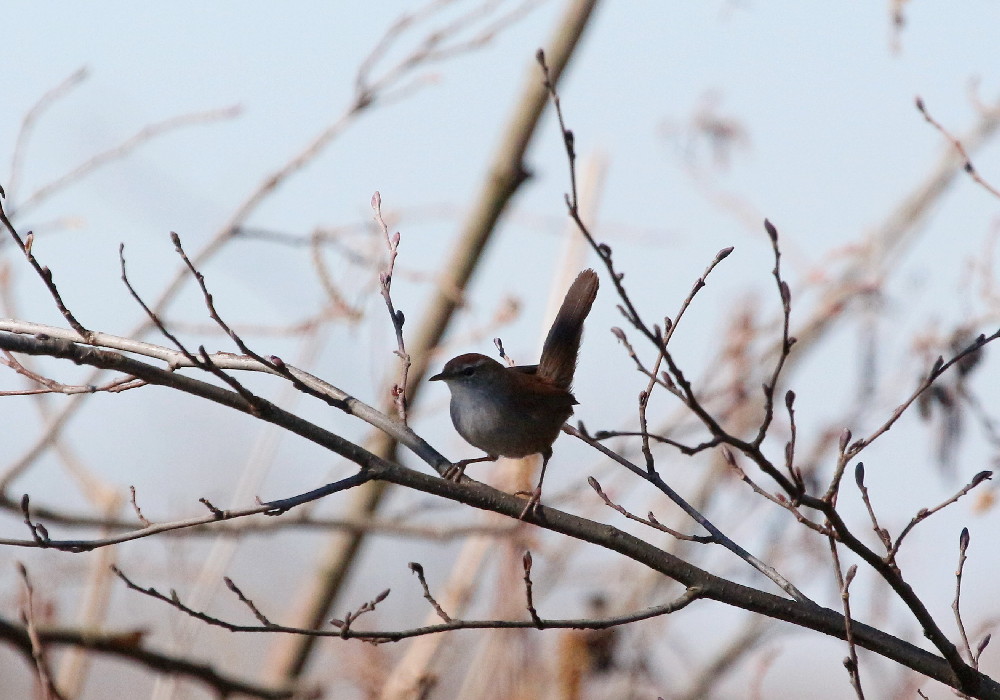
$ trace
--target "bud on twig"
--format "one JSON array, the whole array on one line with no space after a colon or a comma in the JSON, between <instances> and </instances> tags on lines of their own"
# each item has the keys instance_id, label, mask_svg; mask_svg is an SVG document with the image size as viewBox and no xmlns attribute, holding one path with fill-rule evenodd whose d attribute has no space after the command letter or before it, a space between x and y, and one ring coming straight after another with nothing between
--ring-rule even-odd
<instances>
[{"instance_id":1,"label":"bud on twig","mask_svg":"<svg viewBox=\"0 0 1000 700\"><path fill-rule=\"evenodd\" d=\"M931 377L935 377L940 371L944 363L944 357L938 356L929 374Z\"/></svg>"},{"instance_id":2,"label":"bud on twig","mask_svg":"<svg viewBox=\"0 0 1000 700\"><path fill-rule=\"evenodd\" d=\"M973 478L970 483L970 487L974 487L978 485L985 480L988 480L992 478L993 472L988 470L984 470L976 474Z\"/></svg>"},{"instance_id":3,"label":"bud on twig","mask_svg":"<svg viewBox=\"0 0 1000 700\"><path fill-rule=\"evenodd\" d=\"M778 233L776 229L772 223L766 218L764 222L765 229L770 238L773 243L776 243L778 238Z\"/></svg>"},{"instance_id":4,"label":"bud on twig","mask_svg":"<svg viewBox=\"0 0 1000 700\"><path fill-rule=\"evenodd\" d=\"M840 435L839 446L839 452L844 453L847 447L850 442L852 437L852 433L850 429L844 428Z\"/></svg>"},{"instance_id":5,"label":"bud on twig","mask_svg":"<svg viewBox=\"0 0 1000 700\"><path fill-rule=\"evenodd\" d=\"M780 293L783 304L787 306L790 304L791 300L790 289L785 281L782 281L780 285Z\"/></svg>"}]
</instances>

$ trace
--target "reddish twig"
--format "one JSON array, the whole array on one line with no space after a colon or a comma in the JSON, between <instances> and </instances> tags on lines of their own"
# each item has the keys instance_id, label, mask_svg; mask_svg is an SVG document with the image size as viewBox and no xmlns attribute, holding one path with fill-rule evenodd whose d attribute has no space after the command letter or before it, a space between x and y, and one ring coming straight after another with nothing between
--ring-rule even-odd
<instances>
[{"instance_id":1,"label":"reddish twig","mask_svg":"<svg viewBox=\"0 0 1000 700\"><path fill-rule=\"evenodd\" d=\"M388 258L384 269L379 276L380 289L394 328L397 345L395 353L400 360L400 380L394 384L391 390L399 419L405 424L407 420L407 407L406 388L408 384L408 372L412 363L410 356L406 351L403 330L405 319L403 312L395 308L391 296L391 287L400 238L399 232L390 235L389 229L382 216L380 192L376 191L372 197L371 204L374 214L374 218L381 230L385 239L388 254Z\"/></svg>"},{"instance_id":2,"label":"reddish twig","mask_svg":"<svg viewBox=\"0 0 1000 700\"><path fill-rule=\"evenodd\" d=\"M861 685L859 665L853 630L853 622L851 615L849 588L857 572L857 566L853 565L849 568L845 576L842 572L836 539L831 534L828 538L836 576L840 590L845 622L845 640L848 646L848 656L844 659L843 663L848 673L853 688L859 700L864 700L864 693Z\"/></svg>"},{"instance_id":3,"label":"reddish twig","mask_svg":"<svg viewBox=\"0 0 1000 700\"><path fill-rule=\"evenodd\" d=\"M433 608L438 616L445 622L451 622L452 618L446 613L430 592L424 573L423 566L416 562L410 562L408 566L417 576L422 588L424 597L430 604Z\"/></svg>"},{"instance_id":4,"label":"reddish twig","mask_svg":"<svg viewBox=\"0 0 1000 700\"><path fill-rule=\"evenodd\" d=\"M599 482L592 476L588 478L588 483L604 502L608 506L629 519L643 524L670 535L684 541L691 541L705 544L716 542L715 538L710 535L701 536L684 534L660 523L654 516L652 512L648 513L648 518L643 518L633 514L611 500L603 490Z\"/></svg>"},{"instance_id":5,"label":"reddish twig","mask_svg":"<svg viewBox=\"0 0 1000 700\"><path fill-rule=\"evenodd\" d=\"M38 632L34 609L34 591L25 565L19 562L17 566L24 588L24 604L22 608L22 621L25 625L31 645L31 655L34 663L43 700L63 700L53 681L46 653Z\"/></svg>"},{"instance_id":6,"label":"reddish twig","mask_svg":"<svg viewBox=\"0 0 1000 700\"><path fill-rule=\"evenodd\" d=\"M32 233L28 232L23 240L9 219L4 209L3 202L5 195L2 188L0 188L0 220L4 225L13 240L40 278L52 297L60 313L85 342L90 342L91 332L82 325L67 307L53 280L53 274L49 268L40 264L32 252L34 237Z\"/></svg>"},{"instance_id":7,"label":"reddish twig","mask_svg":"<svg viewBox=\"0 0 1000 700\"><path fill-rule=\"evenodd\" d=\"M959 139L953 135L931 116L922 98L918 96L915 100L915 105L925 120L941 133L952 145L964 161L963 168L974 181L995 197L1000 199L1000 191L980 176L973 164L969 155Z\"/></svg>"},{"instance_id":8,"label":"reddish twig","mask_svg":"<svg viewBox=\"0 0 1000 700\"><path fill-rule=\"evenodd\" d=\"M960 534L959 543L959 557L955 575L956 579L955 594L952 604L952 609L961 638L963 647L973 667L978 669L978 655L974 654L970 645L965 625L962 618L960 606L962 578L967 557L967 552L970 542L970 534L968 528L963 528Z\"/></svg>"},{"instance_id":9,"label":"reddish twig","mask_svg":"<svg viewBox=\"0 0 1000 700\"><path fill-rule=\"evenodd\" d=\"M986 481L992 479L993 471L980 471L970 481L951 497L936 506L929 508L921 508L901 532L888 553L886 558L889 563L894 565L903 540L915 526L932 515L952 504Z\"/></svg>"},{"instance_id":10,"label":"reddish twig","mask_svg":"<svg viewBox=\"0 0 1000 700\"><path fill-rule=\"evenodd\" d=\"M341 638L346 638L353 623L359 618L367 613L374 612L378 604L385 600L390 593L390 589L385 589L371 600L364 603L355 610L346 612L343 620L334 618L330 620L330 624L339 629Z\"/></svg>"},{"instance_id":11,"label":"reddish twig","mask_svg":"<svg viewBox=\"0 0 1000 700\"><path fill-rule=\"evenodd\" d=\"M224 581L229 590L234 593L243 604L247 606L259 622L267 628L274 625L257 607L227 575Z\"/></svg>"},{"instance_id":12,"label":"reddish twig","mask_svg":"<svg viewBox=\"0 0 1000 700\"><path fill-rule=\"evenodd\" d=\"M448 622L396 631L367 631L341 627L336 630L321 630L283 626L278 624L264 625L239 625L193 609L183 603L174 590L168 596L151 587L143 587L132 581L118 567L113 567L113 572L131 590L164 603L202 622L234 632L294 634L313 637L335 637L360 640L371 643L378 644L462 629L607 629L669 614L680 610L701 597L704 593L700 587L691 587L671 602L620 615L597 618L519 620L463 620L453 619ZM379 597L362 605L359 609L350 614L352 623L364 612L368 612L389 593L385 590ZM343 624L342 619L333 622Z\"/></svg>"},{"instance_id":13,"label":"reddish twig","mask_svg":"<svg viewBox=\"0 0 1000 700\"><path fill-rule=\"evenodd\" d=\"M150 527L152 524L143 514L137 503L136 496L136 490L133 484L129 486L130 496L130 502L136 516L144 527Z\"/></svg>"}]
</instances>

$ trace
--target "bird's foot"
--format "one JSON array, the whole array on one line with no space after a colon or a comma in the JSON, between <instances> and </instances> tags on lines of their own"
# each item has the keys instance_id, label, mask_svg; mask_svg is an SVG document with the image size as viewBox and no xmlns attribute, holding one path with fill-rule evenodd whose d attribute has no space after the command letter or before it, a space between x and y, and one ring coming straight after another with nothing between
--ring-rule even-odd
<instances>
[{"instance_id":1,"label":"bird's foot","mask_svg":"<svg viewBox=\"0 0 1000 700\"><path fill-rule=\"evenodd\" d=\"M490 461L488 462L496 461L499 457L488 455L483 457L461 460L452 464L442 472L442 477L450 481L458 483L463 478L466 467L471 464Z\"/></svg>"},{"instance_id":2,"label":"bird's foot","mask_svg":"<svg viewBox=\"0 0 1000 700\"><path fill-rule=\"evenodd\" d=\"M528 514L534 515L537 508L540 504L541 488L537 487L532 491L519 491L514 494L516 496L529 496L528 500L518 519L523 521Z\"/></svg>"}]
</instances>

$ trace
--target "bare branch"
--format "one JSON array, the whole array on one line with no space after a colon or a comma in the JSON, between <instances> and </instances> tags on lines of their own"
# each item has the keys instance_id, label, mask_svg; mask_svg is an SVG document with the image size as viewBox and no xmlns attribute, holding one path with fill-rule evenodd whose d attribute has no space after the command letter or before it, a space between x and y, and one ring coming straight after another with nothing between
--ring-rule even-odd
<instances>
[{"instance_id":1,"label":"bare branch","mask_svg":"<svg viewBox=\"0 0 1000 700\"><path fill-rule=\"evenodd\" d=\"M89 342L90 333L76 318L67 307L56 287L51 270L47 267L42 267L32 252L33 235L30 231L23 240L9 219L3 205L3 193L0 189L0 219L13 240L47 288L61 314L84 342Z\"/></svg>"},{"instance_id":2,"label":"bare branch","mask_svg":"<svg viewBox=\"0 0 1000 700\"><path fill-rule=\"evenodd\" d=\"M886 421L868 436L857 440L848 447L845 454L850 458L855 456L882 435L889 431L892 427L920 395L932 386L935 381L949 369L967 357L979 352L984 346L1000 337L1000 329L988 336L981 334L968 346L960 351L947 361L940 357L936 361L927 375L908 398L896 408Z\"/></svg>"},{"instance_id":3,"label":"bare branch","mask_svg":"<svg viewBox=\"0 0 1000 700\"><path fill-rule=\"evenodd\" d=\"M874 530L876 534L888 552L892 552L893 546L888 531L880 526L871 503L868 490L864 482L864 478L865 472L863 463L859 462L856 467L855 472L855 480L866 508Z\"/></svg>"},{"instance_id":4,"label":"bare branch","mask_svg":"<svg viewBox=\"0 0 1000 700\"><path fill-rule=\"evenodd\" d=\"M963 168L975 182L996 198L1000 199L1000 191L980 176L973 164L969 155L959 139L953 135L931 116L922 98L918 96L915 100L916 106L925 120L941 133L951 144L964 161Z\"/></svg>"},{"instance_id":5,"label":"bare branch","mask_svg":"<svg viewBox=\"0 0 1000 700\"><path fill-rule=\"evenodd\" d=\"M962 580L964 568L967 557L966 553L970 542L970 534L968 528L962 528L959 539L959 559L955 575L956 579L955 592L952 608L965 652L973 667L978 669L978 654L973 653L962 617L960 605Z\"/></svg>"},{"instance_id":6,"label":"bare branch","mask_svg":"<svg viewBox=\"0 0 1000 700\"><path fill-rule=\"evenodd\" d=\"M603 490L599 482L592 476L588 478L588 483L607 505L627 518L661 531L681 540L702 543L715 543L715 539L712 535L702 536L685 534L661 524L650 511L648 519L634 515L621 506L613 502Z\"/></svg>"},{"instance_id":7,"label":"bare branch","mask_svg":"<svg viewBox=\"0 0 1000 700\"><path fill-rule=\"evenodd\" d=\"M852 565L844 576L842 570L835 537L831 534L828 538L836 576L840 590L845 622L845 635L848 648L848 657L844 659L844 665L848 672L855 693L859 700L864 700L864 695L860 679L860 671L853 631L853 622L851 615L849 588L857 572L857 565Z\"/></svg>"},{"instance_id":8,"label":"bare branch","mask_svg":"<svg viewBox=\"0 0 1000 700\"><path fill-rule=\"evenodd\" d=\"M224 581L229 590L234 593L243 604L247 606L260 623L266 627L273 626L270 620L260 612L256 605L248 597L244 595L240 588L227 576Z\"/></svg>"},{"instance_id":9,"label":"bare branch","mask_svg":"<svg viewBox=\"0 0 1000 700\"><path fill-rule=\"evenodd\" d=\"M522 558L522 565L524 573L523 579L525 590L526 606L532 621L538 629L543 629L543 623L534 606L532 589L533 585L531 578L531 572L533 561L530 551L526 551Z\"/></svg>"},{"instance_id":10,"label":"bare branch","mask_svg":"<svg viewBox=\"0 0 1000 700\"><path fill-rule=\"evenodd\" d=\"M812 601L770 566L748 552L728 537L704 516L692 506L654 472L648 472L567 424L561 430L582 440L641 478L652 484L711 534L713 540L738 556L772 581L796 601L812 605L816 605Z\"/></svg>"},{"instance_id":11,"label":"bare branch","mask_svg":"<svg viewBox=\"0 0 1000 700\"><path fill-rule=\"evenodd\" d=\"M399 232L389 235L389 229L382 216L380 192L375 191L371 201L375 220L382 232L385 239L388 257L384 270L379 273L380 289L394 328L397 344L395 353L400 360L400 379L391 389L399 419L405 424L407 420L407 407L406 388L408 384L408 372L412 363L410 356L406 351L403 330L405 319L403 312L395 308L391 296L391 287L400 238Z\"/></svg>"},{"instance_id":12,"label":"bare branch","mask_svg":"<svg viewBox=\"0 0 1000 700\"><path fill-rule=\"evenodd\" d=\"M149 527L153 525L143 514L136 500L136 490L134 486L130 484L129 488L130 494L130 502L136 516L144 527Z\"/></svg>"},{"instance_id":13,"label":"bare branch","mask_svg":"<svg viewBox=\"0 0 1000 700\"><path fill-rule=\"evenodd\" d=\"M45 645L69 646L105 656L130 662L152 670L178 677L182 677L202 683L222 696L238 694L263 700L284 700L293 698L295 691L289 688L272 688L252 683L237 677L218 672L210 664L149 650L143 646L143 639L146 633L142 630L133 630L122 632L101 632L90 629L82 630L36 627L37 638ZM0 617L0 638L28 656L31 654L32 644L26 629L13 621Z\"/></svg>"},{"instance_id":14,"label":"bare branch","mask_svg":"<svg viewBox=\"0 0 1000 700\"><path fill-rule=\"evenodd\" d=\"M17 566L23 584L25 601L22 611L22 619L26 627L27 635L30 642L31 653L39 683L43 700L63 700L62 696L53 681L47 657L40 637L38 633L34 609L34 591L26 567L20 561Z\"/></svg>"},{"instance_id":15,"label":"bare branch","mask_svg":"<svg viewBox=\"0 0 1000 700\"><path fill-rule=\"evenodd\" d=\"M438 624L396 631L379 630L375 631L355 630L351 625L361 616L373 610L388 594L388 589L348 614L345 620L334 620L330 622L339 629L333 630L319 630L287 627L275 624L251 626L235 624L193 609L184 604L175 592L166 595L151 587L145 588L135 583L116 567L113 571L129 589L167 604L192 617L211 625L234 632L255 633L289 633L314 637L338 637L346 639L357 639L376 644L462 629L605 629L669 614L682 609L702 596L702 591L695 587L689 588L679 597L668 603L621 615L597 619L552 619L538 618L534 620L452 620Z\"/></svg>"},{"instance_id":16,"label":"bare branch","mask_svg":"<svg viewBox=\"0 0 1000 700\"><path fill-rule=\"evenodd\" d=\"M424 573L423 566L416 562L410 562L408 566L417 576L423 590L424 597L431 605L439 617L445 622L451 622L452 618L446 613L430 592Z\"/></svg>"},{"instance_id":17,"label":"bare branch","mask_svg":"<svg viewBox=\"0 0 1000 700\"><path fill-rule=\"evenodd\" d=\"M887 559L893 566L903 540L916 525L936 513L955 502L984 482L992 479L993 471L980 471L970 481L951 497L933 508L921 508L901 532L887 555Z\"/></svg>"}]
</instances>

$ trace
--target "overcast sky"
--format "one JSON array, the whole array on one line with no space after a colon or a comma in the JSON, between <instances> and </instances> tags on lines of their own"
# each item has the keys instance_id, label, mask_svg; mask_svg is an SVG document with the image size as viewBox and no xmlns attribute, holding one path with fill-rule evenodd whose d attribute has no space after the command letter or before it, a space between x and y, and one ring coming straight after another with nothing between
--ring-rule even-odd
<instances>
[{"instance_id":1,"label":"overcast sky","mask_svg":"<svg viewBox=\"0 0 1000 700\"><path fill-rule=\"evenodd\" d=\"M769 247L760 222L768 216L780 229L793 290L820 279L932 171L946 144L913 106L918 94L938 121L960 135L978 119L969 86L979 79L978 96L990 103L1000 91L997 52L1000 5L992 2L906 2L906 25L896 33L885 2L636 2L603 3L560 90L582 160L607 159L595 230L615 247L619 265L649 314L672 314L716 250L737 247L701 298L700 318L677 343L697 365L734 304L753 294L776 310ZM239 106L239 116L170 131L17 217L19 228L39 230L36 248L87 325L123 334L141 318L119 282L117 245L124 241L131 272L152 298L177 267L167 233L177 231L192 251L209 239L255 187L349 108L359 64L410 2L60 3L7 0L3 14L3 107L0 111L0 178L13 205L91 156L171 117ZM318 226L352 225L370 219L369 200L376 189L401 230L399 304L415 319L432 275L485 175L486 164L524 80L537 75L534 52L547 41L564 3L549 1L527 7L505 1L489 17L519 12L486 46L417 69L402 82L414 89L354 121L307 169L288 180L248 221L259 228L302 237ZM982 259L996 228L1000 202L961 176L924 223L920 239L897 262L883 307L880 370L900 391L883 399L889 411L919 371L911 334L997 314L970 283L971 263ZM503 333L508 351L527 362L536 350L550 279L564 248L566 167L558 132L549 114L527 158L534 177L519 194L488 255L455 334L481 328L507 294L522 300L525 314ZM257 244L228 247L206 270L233 320L260 323L297 319L323 295L302 271L309 251ZM594 422L627 420L639 385L618 400L605 396L609 380L635 382L631 367L605 328L620 323L610 296L600 297L590 325L578 387L581 417ZM851 329L799 375L804 424L823 425L858 374L858 334ZM391 329L387 325L338 335L314 368L319 373L350 357L349 389L369 401L391 355ZM9 185L10 162L24 114L45 93L82 68L87 78L47 108L27 140L14 190ZM459 1L442 16L399 33L373 76L408 54L429 29L475 5ZM60 324L49 300L25 274L16 289L22 318ZM898 517L938 498L955 484L936 476L922 442L916 449L928 476ZM732 127L739 138L719 152L693 133L694 118L707 113ZM424 424L442 447L459 457L466 449L441 414ZM309 487L325 479L328 463L283 476L282 489ZM994 143L972 157L984 176L1000 183L1000 148ZM992 452L979 440L957 469L962 478L988 466ZM205 321L197 297L186 295L175 309L178 319ZM380 298L361 284L352 299L377 311ZM170 473L142 476L153 490L170 485ZM955 508L955 527L972 517L966 505ZM443 387L427 395L436 409L444 405ZM154 420L138 408L121 422ZM488 337L461 351L490 351ZM83 419L93 435L101 435L99 419ZM211 486L226 499L226 477ZM205 446L218 459L229 445ZM939 551L953 553L950 534ZM473 37L490 19L461 36Z\"/></svg>"}]
</instances>

